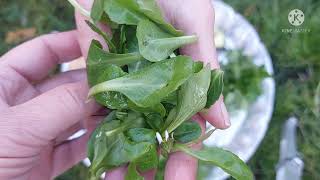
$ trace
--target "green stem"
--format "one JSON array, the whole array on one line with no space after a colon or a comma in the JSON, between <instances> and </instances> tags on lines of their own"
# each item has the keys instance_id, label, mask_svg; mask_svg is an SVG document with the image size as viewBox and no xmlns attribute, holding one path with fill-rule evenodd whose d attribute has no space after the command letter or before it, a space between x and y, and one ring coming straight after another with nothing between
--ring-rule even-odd
<instances>
[{"instance_id":1,"label":"green stem","mask_svg":"<svg viewBox=\"0 0 320 180\"><path fill-rule=\"evenodd\" d=\"M178 127L185 121L187 120L195 114L196 114L196 112L193 112L189 113L185 113L181 115L181 112L180 115L178 115L176 119L173 120L167 128L167 130L170 134L172 132ZM199 106L199 104L194 104L195 107ZM198 103L202 102L200 101L202 100L198 101ZM203 97L201 98L205 98L207 97Z\"/></svg>"},{"instance_id":2,"label":"green stem","mask_svg":"<svg viewBox=\"0 0 320 180\"><path fill-rule=\"evenodd\" d=\"M103 37L103 38L107 44L110 52L113 53L117 53L117 51L116 47L112 41L110 36L108 35L104 32L99 29L99 27L92 22L90 21L86 21L86 22L90 27L91 29Z\"/></svg>"},{"instance_id":3,"label":"green stem","mask_svg":"<svg viewBox=\"0 0 320 180\"><path fill-rule=\"evenodd\" d=\"M83 15L89 19L91 19L90 15L90 11L85 10L76 0L68 0L69 3L77 10Z\"/></svg>"},{"instance_id":4,"label":"green stem","mask_svg":"<svg viewBox=\"0 0 320 180\"><path fill-rule=\"evenodd\" d=\"M183 36L177 37L177 39L184 40L186 42L192 43L197 41L198 39L199 38L195 35L190 35L188 36Z\"/></svg>"},{"instance_id":5,"label":"green stem","mask_svg":"<svg viewBox=\"0 0 320 180\"><path fill-rule=\"evenodd\" d=\"M179 143L175 143L173 147L172 152L181 151L185 152L185 150L188 150L187 146Z\"/></svg>"},{"instance_id":6,"label":"green stem","mask_svg":"<svg viewBox=\"0 0 320 180\"><path fill-rule=\"evenodd\" d=\"M125 56L117 58L113 58L107 61L92 62L88 63L88 65L97 66L98 66L106 64L114 64L120 66L126 65L132 63L139 61L143 58L140 54L136 53L127 53L129 54L124 54L122 55L126 55L130 54L130 56ZM120 56L123 54L117 54Z\"/></svg>"},{"instance_id":7,"label":"green stem","mask_svg":"<svg viewBox=\"0 0 320 180\"><path fill-rule=\"evenodd\" d=\"M161 42L165 40L167 42L173 41L172 42L171 44L173 44L177 42L183 42L185 44L191 44L197 41L198 39L196 35L192 35L188 36L184 36L174 37L167 38L157 39L151 40L149 41L155 44L159 43L157 41Z\"/></svg>"},{"instance_id":8,"label":"green stem","mask_svg":"<svg viewBox=\"0 0 320 180\"><path fill-rule=\"evenodd\" d=\"M185 144L186 145L188 146L193 144L197 144L202 142L211 136L211 135L216 129L217 128L213 129L212 129L203 135L199 138L195 140Z\"/></svg>"},{"instance_id":9,"label":"green stem","mask_svg":"<svg viewBox=\"0 0 320 180\"><path fill-rule=\"evenodd\" d=\"M105 133L107 137L112 136L117 133L119 133L124 131L128 129L128 127L132 126L132 123L137 123L144 121L144 119L142 118L138 118L139 119L135 119L134 122L132 121L134 120L128 121L126 121L119 127L106 132Z\"/></svg>"}]
</instances>

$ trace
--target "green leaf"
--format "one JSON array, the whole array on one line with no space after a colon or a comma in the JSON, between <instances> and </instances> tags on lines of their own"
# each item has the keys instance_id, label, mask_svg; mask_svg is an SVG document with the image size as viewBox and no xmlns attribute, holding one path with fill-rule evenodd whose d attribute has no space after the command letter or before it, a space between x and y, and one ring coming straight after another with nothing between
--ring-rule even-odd
<instances>
[{"instance_id":1,"label":"green leaf","mask_svg":"<svg viewBox=\"0 0 320 180\"><path fill-rule=\"evenodd\" d=\"M127 25L125 30L126 42L126 52L132 53L134 52L139 53L138 41L136 35L136 30L137 26L131 26Z\"/></svg>"},{"instance_id":2,"label":"green leaf","mask_svg":"<svg viewBox=\"0 0 320 180\"><path fill-rule=\"evenodd\" d=\"M131 101L129 99L128 104L128 108L132 110L137 112L148 113L157 113L161 115L163 118L166 114L166 110L162 104L160 103L154 105L149 107L140 107L135 104Z\"/></svg>"},{"instance_id":3,"label":"green leaf","mask_svg":"<svg viewBox=\"0 0 320 180\"><path fill-rule=\"evenodd\" d=\"M100 30L101 29L94 24L89 21L85 20L87 21L85 21L92 30L103 37L103 38L107 44L110 52L115 53L117 53L117 50L115 44L111 41L111 37L104 32Z\"/></svg>"},{"instance_id":4,"label":"green leaf","mask_svg":"<svg viewBox=\"0 0 320 180\"><path fill-rule=\"evenodd\" d=\"M137 164L139 170L143 172L154 169L158 168L157 167L159 162L158 157L157 151L156 149L156 145L154 145L150 150L150 152L145 154L136 160L135 161Z\"/></svg>"},{"instance_id":5,"label":"green leaf","mask_svg":"<svg viewBox=\"0 0 320 180\"><path fill-rule=\"evenodd\" d=\"M129 163L129 164L126 176L125 175L125 180L144 180L144 178L145 177L141 176L140 175L137 171L135 163Z\"/></svg>"},{"instance_id":6,"label":"green leaf","mask_svg":"<svg viewBox=\"0 0 320 180\"><path fill-rule=\"evenodd\" d=\"M106 168L106 164L105 163L107 160L109 151L111 150L116 143L116 136L110 136L108 137L104 135L104 132L120 126L120 121L111 121L109 122L104 123L100 126L99 126L92 135L89 142L88 147L88 157L91 159L90 174L93 177L100 177L101 173L100 168L104 169Z\"/></svg>"},{"instance_id":7,"label":"green leaf","mask_svg":"<svg viewBox=\"0 0 320 180\"><path fill-rule=\"evenodd\" d=\"M165 21L159 8L154 0L106 0L104 7L105 11L113 22L115 22L119 24L134 25L138 25L139 22L143 20L147 20L149 19L153 21L158 24L161 28L170 33L174 35L183 35L182 31L177 30L170 24Z\"/></svg>"},{"instance_id":8,"label":"green leaf","mask_svg":"<svg viewBox=\"0 0 320 180\"><path fill-rule=\"evenodd\" d=\"M183 122L178 128L173 131L173 135L175 140L182 143L187 143L194 140L198 139L201 135L201 128L197 122L191 121L186 121L188 122Z\"/></svg>"},{"instance_id":9,"label":"green leaf","mask_svg":"<svg viewBox=\"0 0 320 180\"><path fill-rule=\"evenodd\" d=\"M105 106L110 109L122 109L127 107L128 106L127 102L127 98L121 94L116 92L106 92L95 95L94 97L97 103L101 104L101 105Z\"/></svg>"},{"instance_id":10,"label":"green leaf","mask_svg":"<svg viewBox=\"0 0 320 180\"><path fill-rule=\"evenodd\" d=\"M159 160L159 164L156 172L155 179L153 180L164 180L165 170L166 165L167 161L167 158L166 158L161 155L160 154Z\"/></svg>"},{"instance_id":11,"label":"green leaf","mask_svg":"<svg viewBox=\"0 0 320 180\"><path fill-rule=\"evenodd\" d=\"M92 162L94 157L94 151L95 141L97 134L101 131L101 127L104 126L102 125L108 121L115 119L115 111L114 111L110 113L109 114L101 123L95 130L91 135L89 141L88 140L87 151L88 152L87 155L90 161Z\"/></svg>"},{"instance_id":12,"label":"green leaf","mask_svg":"<svg viewBox=\"0 0 320 180\"><path fill-rule=\"evenodd\" d=\"M158 158L156 144L156 134L154 130L143 128L132 128L127 131L126 134L129 139L130 140L134 142L148 142L152 144L153 144L144 155L140 157L135 160L134 161L138 167L139 170L143 172L147 170L153 169L157 167L158 165Z\"/></svg>"},{"instance_id":13,"label":"green leaf","mask_svg":"<svg viewBox=\"0 0 320 180\"><path fill-rule=\"evenodd\" d=\"M114 29L118 28L118 24L112 22L106 13L104 13L104 0L95 0L93 4L91 9L91 13L90 16L94 23L96 24L100 23L107 24L113 29Z\"/></svg>"},{"instance_id":14,"label":"green leaf","mask_svg":"<svg viewBox=\"0 0 320 180\"><path fill-rule=\"evenodd\" d=\"M131 141L138 142L145 142L156 143L156 134L154 130L143 128L132 128L134 129L129 129L126 134L129 138Z\"/></svg>"},{"instance_id":15,"label":"green leaf","mask_svg":"<svg viewBox=\"0 0 320 180\"><path fill-rule=\"evenodd\" d=\"M210 78L211 72L208 66L199 72L194 74L188 81L181 86L178 97L178 103L176 109L170 113L166 121L166 124L170 123L167 128L168 132L170 133L176 129L180 125L185 121L191 118L195 114L204 108L206 104L207 98L207 93L210 83Z\"/></svg>"},{"instance_id":16,"label":"green leaf","mask_svg":"<svg viewBox=\"0 0 320 180\"><path fill-rule=\"evenodd\" d=\"M164 133L165 129L166 131L170 124L173 123L177 116L177 106L176 106L172 108L167 117L165 121L165 123L162 128L161 131L162 133L163 131ZM180 94L181 89L179 92Z\"/></svg>"},{"instance_id":17,"label":"green leaf","mask_svg":"<svg viewBox=\"0 0 320 180\"><path fill-rule=\"evenodd\" d=\"M141 20L146 18L144 15L139 12L139 7L135 0L105 0L104 9L105 11L113 22L115 22L119 24L136 25L141 21Z\"/></svg>"},{"instance_id":18,"label":"green leaf","mask_svg":"<svg viewBox=\"0 0 320 180\"><path fill-rule=\"evenodd\" d=\"M126 36L125 31L126 27L125 25L121 25L120 28L120 35L119 42L120 40L119 46L119 50L120 48L119 52L124 53L125 49Z\"/></svg>"},{"instance_id":19,"label":"green leaf","mask_svg":"<svg viewBox=\"0 0 320 180\"><path fill-rule=\"evenodd\" d=\"M109 16L105 13L103 13L100 23L107 25L112 29L110 30L114 29L118 29L119 28L119 24L116 23L111 20Z\"/></svg>"},{"instance_id":20,"label":"green leaf","mask_svg":"<svg viewBox=\"0 0 320 180\"><path fill-rule=\"evenodd\" d=\"M270 76L263 66L258 66L254 64L251 57L245 56L243 54L240 50L236 51L231 51L227 53L228 62L226 65L222 65L222 68L225 73L224 78L224 88L223 90L225 95L225 99L227 98L229 93L232 93L238 90L247 102L251 103L256 100L257 97L261 94L262 90L261 82L265 78Z\"/></svg>"},{"instance_id":21,"label":"green leaf","mask_svg":"<svg viewBox=\"0 0 320 180\"><path fill-rule=\"evenodd\" d=\"M94 0L91 10L91 14L90 15L93 21L96 23L100 21L104 12L104 8L103 10L104 4L104 0Z\"/></svg>"},{"instance_id":22,"label":"green leaf","mask_svg":"<svg viewBox=\"0 0 320 180\"><path fill-rule=\"evenodd\" d=\"M136 72L152 64L150 63L152 62L145 60L140 60L140 61L132 63L128 65L128 71L129 73Z\"/></svg>"},{"instance_id":23,"label":"green leaf","mask_svg":"<svg viewBox=\"0 0 320 180\"><path fill-rule=\"evenodd\" d=\"M101 50L99 55L97 52L96 55L101 57L100 62L91 62L87 63L88 65L93 66L101 66L101 64L106 64L104 65L113 64L119 66L123 66L128 64L140 61L141 57L142 59L141 55L137 54L137 53L119 54L108 53Z\"/></svg>"},{"instance_id":24,"label":"green leaf","mask_svg":"<svg viewBox=\"0 0 320 180\"><path fill-rule=\"evenodd\" d=\"M106 162L109 167L117 167L126 163L134 161L149 152L149 150L155 145L148 142L138 142L140 143L130 141L122 134L124 133L120 133L117 138L117 142L113 147L108 154L107 160Z\"/></svg>"},{"instance_id":25,"label":"green leaf","mask_svg":"<svg viewBox=\"0 0 320 180\"><path fill-rule=\"evenodd\" d=\"M199 138L189 142L184 145L188 145L187 146L189 145L201 143L210 137L212 134L216 129L212 129L208 131L204 134L199 137Z\"/></svg>"},{"instance_id":26,"label":"green leaf","mask_svg":"<svg viewBox=\"0 0 320 180\"><path fill-rule=\"evenodd\" d=\"M160 27L169 33L174 35L179 36L183 35L183 32L175 29L171 24L167 23L164 19L160 9L156 3L156 1L154 0L136 0L139 6L140 11L151 20L159 25L159 27Z\"/></svg>"},{"instance_id":27,"label":"green leaf","mask_svg":"<svg viewBox=\"0 0 320 180\"><path fill-rule=\"evenodd\" d=\"M165 97L162 101L169 104L173 105L177 105L177 100L178 94L177 96L177 91L174 91L174 92Z\"/></svg>"},{"instance_id":28,"label":"green leaf","mask_svg":"<svg viewBox=\"0 0 320 180\"><path fill-rule=\"evenodd\" d=\"M92 179L100 177L100 176L105 170L120 166L121 165L128 162L133 161L150 152L150 150L154 144L147 142L131 142L128 138L124 136L123 132L129 130L127 129L142 127L144 126L144 120L141 114L130 111L124 114L121 121L116 119L117 117L116 113L113 113L107 117L105 121L97 128L91 137L88 146L88 155L91 160L92 158L92 163L90 167L90 176Z\"/></svg>"},{"instance_id":29,"label":"green leaf","mask_svg":"<svg viewBox=\"0 0 320 180\"><path fill-rule=\"evenodd\" d=\"M152 144L154 145L148 146L150 147L147 151L147 152L143 154L143 155L133 161L136 163L139 170L139 171L144 172L152 169L156 169L158 165L159 161L157 150L157 148L156 144Z\"/></svg>"},{"instance_id":30,"label":"green leaf","mask_svg":"<svg viewBox=\"0 0 320 180\"><path fill-rule=\"evenodd\" d=\"M141 113L138 113L133 111L129 111L125 116L122 116L121 122L122 120L121 126L113 128L114 129L105 132L106 135L108 136L112 136L112 135L126 131L131 128L133 128L144 127L145 123L144 118Z\"/></svg>"},{"instance_id":31,"label":"green leaf","mask_svg":"<svg viewBox=\"0 0 320 180\"><path fill-rule=\"evenodd\" d=\"M191 149L186 146L179 144L175 144L175 149L182 151L200 160L210 163L215 166L219 167L229 174L234 178L238 180L253 180L253 175L250 169L239 157L232 153L223 149L215 147L206 148L201 150L195 150Z\"/></svg>"},{"instance_id":32,"label":"green leaf","mask_svg":"<svg viewBox=\"0 0 320 180\"><path fill-rule=\"evenodd\" d=\"M146 115L146 119L145 119L147 123L152 129L156 131L160 131L163 123L163 117L158 113L149 113Z\"/></svg>"},{"instance_id":33,"label":"green leaf","mask_svg":"<svg viewBox=\"0 0 320 180\"><path fill-rule=\"evenodd\" d=\"M125 95L132 101L137 105L141 107L148 107L153 106L161 102L162 99L167 96L174 91L178 89L178 87L188 80L192 73L193 62L192 62L191 58L183 56L178 56L178 57L156 63L153 64L137 72L115 79L98 84L92 87L89 92L89 96L104 92L113 91L119 92Z\"/></svg>"},{"instance_id":34,"label":"green leaf","mask_svg":"<svg viewBox=\"0 0 320 180\"><path fill-rule=\"evenodd\" d=\"M223 91L223 74L224 74L222 70L216 69L211 71L211 79L209 88L208 92L207 101L205 108L210 108L219 98Z\"/></svg>"},{"instance_id":35,"label":"green leaf","mask_svg":"<svg viewBox=\"0 0 320 180\"><path fill-rule=\"evenodd\" d=\"M169 154L172 152L174 143L174 139L170 138L168 140L160 144L161 150L161 155L165 157L165 158L169 158Z\"/></svg>"},{"instance_id":36,"label":"green leaf","mask_svg":"<svg viewBox=\"0 0 320 180\"><path fill-rule=\"evenodd\" d=\"M136 27L130 26L129 25L126 29L126 40L127 38L126 47L126 52L133 53L138 53L140 54L138 45L138 41L136 35ZM135 62L128 64L128 72L130 73L135 72L142 69L151 64L151 62L146 60L143 57L140 61L136 62Z\"/></svg>"},{"instance_id":37,"label":"green leaf","mask_svg":"<svg viewBox=\"0 0 320 180\"><path fill-rule=\"evenodd\" d=\"M198 62L194 62L194 68L193 66L194 72L195 73L197 73L203 69L203 62L197 61Z\"/></svg>"},{"instance_id":38,"label":"green leaf","mask_svg":"<svg viewBox=\"0 0 320 180\"><path fill-rule=\"evenodd\" d=\"M119 28L113 29L111 29L112 33L112 38L111 40L114 45L115 45L118 54L125 54L126 52L126 47L125 49L127 39L126 34L126 30L127 26L125 25L119 25Z\"/></svg>"},{"instance_id":39,"label":"green leaf","mask_svg":"<svg viewBox=\"0 0 320 180\"><path fill-rule=\"evenodd\" d=\"M92 58L96 60L87 62L87 65L92 67L93 68L98 68L102 66L106 66L112 64L116 65L121 66L140 61L143 58L140 54L136 53L120 54L110 53L103 50L100 45L96 44L99 42L95 41L94 40L90 47L88 57L89 55L91 59Z\"/></svg>"},{"instance_id":40,"label":"green leaf","mask_svg":"<svg viewBox=\"0 0 320 180\"><path fill-rule=\"evenodd\" d=\"M314 111L315 115L318 117L320 117L320 82L319 82L315 92L314 101L315 106Z\"/></svg>"},{"instance_id":41,"label":"green leaf","mask_svg":"<svg viewBox=\"0 0 320 180\"><path fill-rule=\"evenodd\" d=\"M122 94L118 92L103 92L98 94L97 94L94 96L96 101L100 104L105 106L111 109L120 109L124 108L128 106L127 98ZM125 75L125 74L120 67L114 65L110 65L106 67L105 66L104 72L102 72L96 80L97 83L102 82L106 80L111 79ZM93 75L89 73L89 77L91 77L87 79L91 79ZM90 68L87 67L87 70L90 71Z\"/></svg>"},{"instance_id":42,"label":"green leaf","mask_svg":"<svg viewBox=\"0 0 320 180\"><path fill-rule=\"evenodd\" d=\"M111 58L122 56L127 56L125 55L116 55L105 52L101 49L101 44L97 41L93 40L89 49L87 64L87 73L89 85L92 86L105 81L108 80L124 76L126 73L119 67L111 63L116 60L123 63L126 61L126 58L122 59L116 59L118 58L113 59ZM127 107L127 98L120 93L116 92L104 92L98 94L94 96L96 101L100 104L105 106L111 109L121 109Z\"/></svg>"},{"instance_id":43,"label":"green leaf","mask_svg":"<svg viewBox=\"0 0 320 180\"><path fill-rule=\"evenodd\" d=\"M173 51L182 46L193 43L197 40L197 36L175 36L166 32L161 29L155 24L148 20L144 20L139 22L137 29L137 36L139 44L139 50L141 55L146 59L150 61L155 62L163 60L170 56L173 52Z\"/></svg>"}]
</instances>

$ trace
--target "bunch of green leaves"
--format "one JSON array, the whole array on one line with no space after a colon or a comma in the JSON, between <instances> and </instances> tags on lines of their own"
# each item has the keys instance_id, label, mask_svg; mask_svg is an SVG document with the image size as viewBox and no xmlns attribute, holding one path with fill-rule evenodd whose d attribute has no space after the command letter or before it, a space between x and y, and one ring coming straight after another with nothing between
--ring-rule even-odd
<instances>
[{"instance_id":1,"label":"bunch of green leaves","mask_svg":"<svg viewBox=\"0 0 320 180\"><path fill-rule=\"evenodd\" d=\"M189 145L200 143L214 131L201 136L201 127L196 123L190 120L192 116L200 111L213 105L220 96L223 89L223 72L219 70L210 70L209 65L194 61L188 56L171 56L181 46L197 41L196 35L184 36L182 31L177 30L170 24L165 21L158 6L154 0L95 0L91 12L91 20L87 22L91 29L102 36L109 48L107 52L98 41L93 40L89 49L87 63L87 74L90 87L89 98L93 98L102 105L113 110L105 119L92 135L88 144L88 156L92 163L89 174L91 180L98 179L103 172L129 163L126 180L144 179L138 173L157 168L159 164L157 149L161 149L161 156L167 158L171 152L182 151L198 159L220 167L236 179L252 179L252 173L245 163L232 153L219 148L196 150L190 149ZM100 23L111 26L112 35L108 34L98 27Z\"/></svg>"},{"instance_id":2,"label":"bunch of green leaves","mask_svg":"<svg viewBox=\"0 0 320 180\"><path fill-rule=\"evenodd\" d=\"M225 97L228 102L228 99L232 99L232 104L236 101L232 98L235 96L237 102L241 102L246 104L254 102L258 96L262 93L262 80L267 77L269 77L268 73L263 66L258 66L254 63L250 57L243 54L242 50L232 50L227 52L227 56L228 62L221 67L225 73L224 81L225 85L224 90Z\"/></svg>"}]
</instances>

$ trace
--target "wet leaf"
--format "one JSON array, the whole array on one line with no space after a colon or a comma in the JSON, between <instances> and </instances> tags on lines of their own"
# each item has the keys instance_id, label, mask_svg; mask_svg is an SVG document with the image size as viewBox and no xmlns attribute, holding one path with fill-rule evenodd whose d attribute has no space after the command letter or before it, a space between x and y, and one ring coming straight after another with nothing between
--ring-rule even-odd
<instances>
[{"instance_id":1,"label":"wet leaf","mask_svg":"<svg viewBox=\"0 0 320 180\"><path fill-rule=\"evenodd\" d=\"M253 175L249 167L237 156L229 151L224 150L220 148L215 147L205 148L201 150L195 150L191 149L186 146L179 144L175 144L175 148L188 154L200 160L204 161L221 168L222 169L229 174L234 178L238 180L253 180Z\"/></svg>"},{"instance_id":2,"label":"wet leaf","mask_svg":"<svg viewBox=\"0 0 320 180\"><path fill-rule=\"evenodd\" d=\"M141 107L148 107L153 106L161 102L162 99L167 96L171 93L175 91L181 85L188 80L192 73L193 62L190 58L183 56L178 56L178 57L153 64L137 72L129 74L125 76L98 84L92 87L89 92L89 97L99 93L113 91L119 92L125 95L133 102L137 105Z\"/></svg>"},{"instance_id":3,"label":"wet leaf","mask_svg":"<svg viewBox=\"0 0 320 180\"><path fill-rule=\"evenodd\" d=\"M129 164L126 176L125 175L125 180L144 180L144 179L138 172L136 168L136 167L135 163L129 163Z\"/></svg>"},{"instance_id":4,"label":"wet leaf","mask_svg":"<svg viewBox=\"0 0 320 180\"><path fill-rule=\"evenodd\" d=\"M223 91L223 74L224 74L222 70L216 69L211 71L211 79L209 88L207 98L207 102L205 108L210 108L219 98Z\"/></svg>"},{"instance_id":5,"label":"wet leaf","mask_svg":"<svg viewBox=\"0 0 320 180\"><path fill-rule=\"evenodd\" d=\"M201 136L201 129L200 125L196 122L192 121L189 121L182 123L178 128L173 131L173 135L175 140L181 143L187 143L197 139Z\"/></svg>"},{"instance_id":6,"label":"wet leaf","mask_svg":"<svg viewBox=\"0 0 320 180\"><path fill-rule=\"evenodd\" d=\"M155 62L163 60L169 57L173 52L175 50L185 45L193 43L197 40L197 36L175 36L166 32L160 28L155 24L148 20L144 20L139 22L137 29L137 36L139 44L139 50L142 56L146 59L150 61Z\"/></svg>"},{"instance_id":7,"label":"wet leaf","mask_svg":"<svg viewBox=\"0 0 320 180\"><path fill-rule=\"evenodd\" d=\"M210 78L211 72L209 67L204 67L200 72L196 73L185 83L181 86L181 90L179 92L178 99L178 103L175 111L171 112L170 113L166 121L168 125L167 129L169 133L173 131L185 121L188 120L195 114L204 108L207 100L207 93L210 83Z\"/></svg>"}]
</instances>

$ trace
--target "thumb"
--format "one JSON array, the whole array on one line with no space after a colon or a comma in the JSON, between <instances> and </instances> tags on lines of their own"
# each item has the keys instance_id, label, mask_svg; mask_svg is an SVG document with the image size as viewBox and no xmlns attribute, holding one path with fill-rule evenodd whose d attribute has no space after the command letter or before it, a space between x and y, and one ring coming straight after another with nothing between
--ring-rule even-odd
<instances>
[{"instance_id":1,"label":"thumb","mask_svg":"<svg viewBox=\"0 0 320 180\"><path fill-rule=\"evenodd\" d=\"M194 60L200 60L204 62L204 64L210 63L212 69L216 69L220 67L217 59L213 36L214 32L214 11L210 1L207 3L187 3L188 6L196 12L200 12L202 13L189 14L191 13L182 12L183 16L177 16L180 18L175 20L177 28L182 30L188 35L194 34L197 35L198 39L197 43L192 44L186 46L181 49L181 53L187 55L191 56ZM221 98L211 107L207 113L200 113L202 117L210 123L217 128L224 129L229 127L230 123L229 116L227 110L223 101L223 97L219 97Z\"/></svg>"},{"instance_id":2,"label":"thumb","mask_svg":"<svg viewBox=\"0 0 320 180\"><path fill-rule=\"evenodd\" d=\"M67 129L81 120L86 118L94 113L98 110L98 106L92 101L87 103L86 101L88 90L87 82L83 81L83 82L72 83L63 85L53 89L25 103L18 106L13 107L14 116L16 116L12 118L18 119L22 119L22 121L28 129L28 132L31 132L32 136L37 137L41 137L42 143L44 144L51 140L55 138L61 133Z\"/></svg>"},{"instance_id":3,"label":"thumb","mask_svg":"<svg viewBox=\"0 0 320 180\"><path fill-rule=\"evenodd\" d=\"M77 27L77 32L78 40L82 53L85 58L87 57L88 50L90 46L90 44L93 39L96 40L97 40L103 45L104 49L107 49L108 47L106 43L105 45L103 38L99 35L91 30L91 28L86 24L85 20L89 20L77 11L75 13L75 19ZM90 10L92 6L93 2L93 0L78 0L78 2L81 6L87 10ZM111 34L111 30L108 26L102 25L100 25L103 31L108 32L106 33Z\"/></svg>"}]
</instances>

